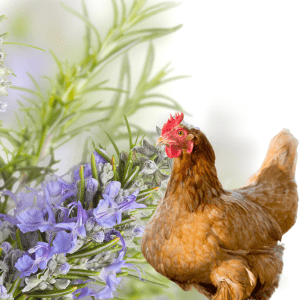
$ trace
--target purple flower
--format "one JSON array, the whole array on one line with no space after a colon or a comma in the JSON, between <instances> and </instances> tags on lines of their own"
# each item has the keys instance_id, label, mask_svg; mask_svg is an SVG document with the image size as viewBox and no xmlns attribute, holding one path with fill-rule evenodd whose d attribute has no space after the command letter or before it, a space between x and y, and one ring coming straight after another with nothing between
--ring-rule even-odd
<instances>
[{"instance_id":1,"label":"purple flower","mask_svg":"<svg viewBox=\"0 0 300 300\"><path fill-rule=\"evenodd\" d=\"M93 210L93 214L98 224L106 228L112 228L116 223L120 223L122 219L122 212L130 209L141 208L147 207L145 204L139 204L135 202L137 194L140 193L138 189L130 195L124 198L124 199L118 206L109 195L116 197L119 191L120 182L114 181L109 184L105 190L106 193L103 194L104 201L102 198L99 202L97 207ZM113 206L109 209L109 205Z\"/></svg>"},{"instance_id":2,"label":"purple flower","mask_svg":"<svg viewBox=\"0 0 300 300\"><path fill-rule=\"evenodd\" d=\"M119 205L119 210L121 211L125 211L131 209L139 208L143 208L148 207L144 204L140 204L135 202L137 196L139 192L139 189L138 189L135 191L130 195L126 197L125 197L124 201L122 201Z\"/></svg>"},{"instance_id":3,"label":"purple flower","mask_svg":"<svg viewBox=\"0 0 300 300\"><path fill-rule=\"evenodd\" d=\"M21 272L20 278L31 275L31 274L36 272L38 269L36 263L35 265L35 261L28 255L26 254L24 255L18 259L14 266Z\"/></svg>"},{"instance_id":4,"label":"purple flower","mask_svg":"<svg viewBox=\"0 0 300 300\"><path fill-rule=\"evenodd\" d=\"M118 252L124 251L126 253L127 250L125 241L123 237L120 233L120 232L115 229L110 229L105 235L105 240L108 241L112 240L114 238L110 236L112 235L110 234L113 234L119 237L122 244L122 249Z\"/></svg>"},{"instance_id":5,"label":"purple flower","mask_svg":"<svg viewBox=\"0 0 300 300\"><path fill-rule=\"evenodd\" d=\"M77 221L72 231L73 234L79 235L86 236L85 224L88 219L88 215L86 210L83 209L81 202L73 202L67 205L71 207L70 208L69 214L71 213L72 209L74 209L77 205Z\"/></svg>"},{"instance_id":6,"label":"purple flower","mask_svg":"<svg viewBox=\"0 0 300 300\"><path fill-rule=\"evenodd\" d=\"M105 286L103 289L96 293L94 293L94 295L96 298L97 299L112 299L114 297L112 292L108 286ZM118 280L122 278L120 278L116 280L120 282L120 280Z\"/></svg>"},{"instance_id":7,"label":"purple flower","mask_svg":"<svg viewBox=\"0 0 300 300\"><path fill-rule=\"evenodd\" d=\"M24 212L27 209L36 209L36 211L43 211L43 210L46 206L46 201L44 195L42 191L38 191L31 188L26 187L29 192L25 193L24 192L20 192L16 195L12 193L12 192L8 190L3 192L4 195L7 195L11 197L15 203L14 216L10 216L6 214L0 214L0 218L10 222L11 223L16 225L20 223L20 222L17 218L17 216Z\"/></svg>"},{"instance_id":8,"label":"purple flower","mask_svg":"<svg viewBox=\"0 0 300 300\"><path fill-rule=\"evenodd\" d=\"M51 203L50 196L51 190L46 186L44 186L43 190L36 190L26 187L30 191L27 193L19 192L16 197L12 192L8 191L2 192L5 194L10 196L15 202L16 206L13 217L5 214L0 214L0 218L2 218L7 221L18 226L23 233L35 231L39 230L42 232L52 229L57 230L55 227L59 228L70 229L71 224L62 223L56 224L56 222L53 210L57 210L57 208L53 207ZM67 192L61 198L64 202L66 196ZM65 213L65 208L59 208L62 209Z\"/></svg>"},{"instance_id":9,"label":"purple flower","mask_svg":"<svg viewBox=\"0 0 300 300\"><path fill-rule=\"evenodd\" d=\"M108 201L111 207L116 208L118 207L118 205L114 200L118 194L119 191L121 187L121 183L118 181L112 181L107 185L103 194L103 198Z\"/></svg>"},{"instance_id":10,"label":"purple flower","mask_svg":"<svg viewBox=\"0 0 300 300\"><path fill-rule=\"evenodd\" d=\"M103 269L102 273L100 274L100 278L106 282L107 287L97 293L97 297L106 295L110 295L110 293L114 292L116 289L115 285L117 285L120 283L121 279L116 277L116 274L122 272L121 268L124 267L132 268L136 270L139 274L140 280L144 281L145 280L141 278L139 270L134 266L133 265L128 263L127 264L125 260L123 260L125 253L126 252L122 251L118 254L120 255L115 259L113 263ZM96 298L99 299L110 299L108 298Z\"/></svg>"},{"instance_id":11,"label":"purple flower","mask_svg":"<svg viewBox=\"0 0 300 300\"><path fill-rule=\"evenodd\" d=\"M55 253L69 253L76 245L77 244L73 241L73 237L72 233L68 233L65 231L59 231L53 241L53 245Z\"/></svg>"},{"instance_id":12,"label":"purple flower","mask_svg":"<svg viewBox=\"0 0 300 300\"><path fill-rule=\"evenodd\" d=\"M69 215L73 209L77 206L77 216L76 218L67 219L64 223L58 223L54 225L54 230L59 230L59 228L63 228L71 231L70 233L63 231L59 231L56 236L53 242L55 249L55 253L68 253L76 247L77 243L77 236L79 235L86 236L85 223L87 221L88 217L87 211L83 209L81 202L75 203L77 202L73 202L67 205L70 206ZM77 221L73 222L73 219Z\"/></svg>"},{"instance_id":13,"label":"purple flower","mask_svg":"<svg viewBox=\"0 0 300 300\"><path fill-rule=\"evenodd\" d=\"M95 293L91 288L85 287L84 288L78 289L74 292L73 293L73 299L81 299L90 295L92 296L96 294ZM80 279L76 279L73 283L74 284L80 284L85 283L90 281L92 280L88 280L84 281ZM98 298L96 299L100 299L102 298ZM80 293L79 295L77 294ZM77 295L79 296L76 296Z\"/></svg>"},{"instance_id":14,"label":"purple flower","mask_svg":"<svg viewBox=\"0 0 300 300\"><path fill-rule=\"evenodd\" d=\"M61 177L57 176L52 176L51 180L49 180L45 181L42 185L44 192L47 197L48 204L53 204L57 206L63 202L68 198L77 194L78 191L75 183L69 183L62 179Z\"/></svg>"},{"instance_id":15,"label":"purple flower","mask_svg":"<svg viewBox=\"0 0 300 300\"><path fill-rule=\"evenodd\" d=\"M121 183L118 181L113 181L109 183L106 187L104 193L105 194L111 198L114 199L117 195L121 187Z\"/></svg>"},{"instance_id":16,"label":"purple flower","mask_svg":"<svg viewBox=\"0 0 300 300\"><path fill-rule=\"evenodd\" d=\"M94 216L98 224L106 228L110 228L114 226L116 223L118 213L113 208L109 208L109 200L107 199L103 200L101 199L98 204L98 205L93 211Z\"/></svg>"},{"instance_id":17,"label":"purple flower","mask_svg":"<svg viewBox=\"0 0 300 300\"><path fill-rule=\"evenodd\" d=\"M42 232L48 229L50 229L46 225L49 223L44 218L46 214L44 210L37 207L28 207L18 215L16 216L17 220L21 223L17 224L17 225L23 233L35 231L40 229L40 227L47 227L42 230Z\"/></svg>"},{"instance_id":18,"label":"purple flower","mask_svg":"<svg viewBox=\"0 0 300 300\"><path fill-rule=\"evenodd\" d=\"M35 258L34 263L37 265L39 265L39 268L43 270L44 269L48 266L47 265L48 262L56 252L55 253L54 247L52 247L48 244L44 242L37 242L37 246L36 246L33 248L28 250L28 253L35 253Z\"/></svg>"}]
</instances>

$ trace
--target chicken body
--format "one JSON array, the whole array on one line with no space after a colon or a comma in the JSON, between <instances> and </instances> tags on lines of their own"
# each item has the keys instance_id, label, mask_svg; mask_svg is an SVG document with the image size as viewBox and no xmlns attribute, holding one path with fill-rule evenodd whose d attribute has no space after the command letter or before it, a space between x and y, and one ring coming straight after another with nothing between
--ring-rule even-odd
<instances>
[{"instance_id":1,"label":"chicken body","mask_svg":"<svg viewBox=\"0 0 300 300\"><path fill-rule=\"evenodd\" d=\"M269 299L278 284L283 265L282 260L283 246L278 243L285 232L295 223L298 198L294 179L297 141L287 131L283 131L272 140L266 159L258 173L250 178L247 186L233 191L225 191L218 179L214 163L215 159L212 147L203 133L195 128L190 129L181 124L175 128L177 133L178 128L193 136L193 149L190 154L187 150L189 146L184 147L179 156L175 157L173 167L164 198L160 200L155 212L146 227L142 240L142 252L146 260L160 273L176 283L185 290L190 290L193 286L210 299L219 300Z\"/></svg>"}]
</instances>

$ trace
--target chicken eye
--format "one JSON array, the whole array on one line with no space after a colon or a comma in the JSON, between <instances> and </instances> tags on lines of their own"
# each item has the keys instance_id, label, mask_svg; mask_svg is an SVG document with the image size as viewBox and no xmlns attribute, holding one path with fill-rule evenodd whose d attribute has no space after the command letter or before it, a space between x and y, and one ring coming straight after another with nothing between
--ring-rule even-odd
<instances>
[{"instance_id":1,"label":"chicken eye","mask_svg":"<svg viewBox=\"0 0 300 300\"><path fill-rule=\"evenodd\" d=\"M180 136L183 136L184 135L183 131L178 131L178 133L176 133Z\"/></svg>"}]
</instances>

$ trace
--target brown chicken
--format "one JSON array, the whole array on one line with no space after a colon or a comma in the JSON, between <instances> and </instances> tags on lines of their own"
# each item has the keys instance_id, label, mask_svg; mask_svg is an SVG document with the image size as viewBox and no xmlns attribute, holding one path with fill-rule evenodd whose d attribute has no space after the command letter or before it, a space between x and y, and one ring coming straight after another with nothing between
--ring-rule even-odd
<instances>
[{"instance_id":1,"label":"brown chicken","mask_svg":"<svg viewBox=\"0 0 300 300\"><path fill-rule=\"evenodd\" d=\"M194 287L201 293L210 299L218 300L269 299L277 286L283 265L282 259L283 247L279 242L283 236L294 224L296 220L298 199L297 186L294 180L298 142L289 131L284 129L272 139L265 159L259 171L250 178L245 187L229 191L224 189L218 179L215 164L215 156L213 148L203 132L183 122L183 114L176 113L175 118L171 117L163 127L161 136L156 143L166 145L166 153L170 158L174 158L172 170L165 195L160 201L144 232L141 247L144 257L155 270L177 284L185 291L190 290Z\"/></svg>"}]
</instances>

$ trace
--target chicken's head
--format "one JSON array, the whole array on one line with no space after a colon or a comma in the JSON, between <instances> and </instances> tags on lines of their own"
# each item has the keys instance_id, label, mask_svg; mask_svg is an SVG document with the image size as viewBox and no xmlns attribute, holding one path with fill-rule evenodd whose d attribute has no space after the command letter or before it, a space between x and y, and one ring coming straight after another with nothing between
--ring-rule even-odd
<instances>
[{"instance_id":1,"label":"chicken's head","mask_svg":"<svg viewBox=\"0 0 300 300\"><path fill-rule=\"evenodd\" d=\"M187 151L185 152L191 153L193 149L194 143L193 141L194 135L189 133L180 123L181 123L184 117L184 113L176 113L174 119L171 114L169 119L164 125L162 129L161 135L156 142L156 145L166 145L166 153L169 158L178 157L182 151Z\"/></svg>"}]
</instances>

